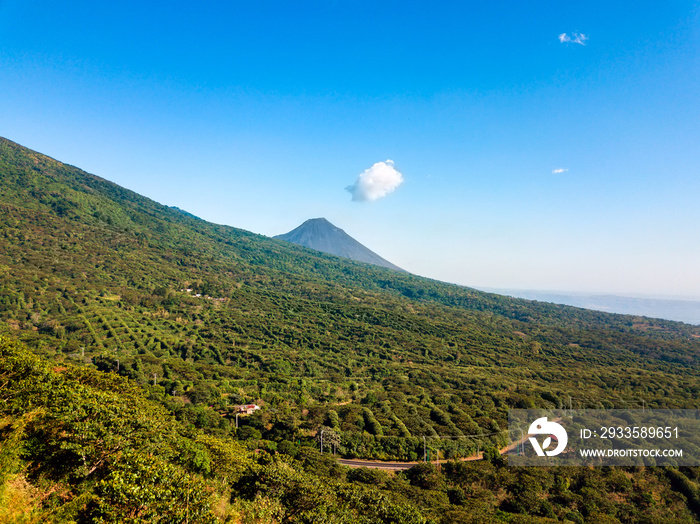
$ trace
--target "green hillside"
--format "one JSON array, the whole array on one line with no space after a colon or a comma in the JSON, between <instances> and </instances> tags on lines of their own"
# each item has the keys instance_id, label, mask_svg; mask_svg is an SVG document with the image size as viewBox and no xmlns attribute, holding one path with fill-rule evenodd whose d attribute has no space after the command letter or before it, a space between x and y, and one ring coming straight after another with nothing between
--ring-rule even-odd
<instances>
[{"instance_id":1,"label":"green hillside","mask_svg":"<svg viewBox=\"0 0 700 524\"><path fill-rule=\"evenodd\" d=\"M164 206L104 180L0 138L0 328L7 338L22 341L47 365L127 387L153 410L164 410L173 429L233 446L267 450L269 456L289 458L307 482L336 481L338 494L369 482L422 516L437 522L486 522L487 514L501 523L534 516L577 522L605 522L595 515L609 513L619 522L695 522L700 505L694 469L653 471L513 472L496 457L480 463L457 463L438 472L430 468L395 476L347 471L334 463L332 456L313 452L315 432L322 426L340 437L337 452L346 457L411 460L423 457L423 436L428 436L433 457L455 458L502 446L509 407L641 407L699 408L700 326L598 312L508 298L334 257L234 228L207 223L181 210ZM182 475L199 475L204 491L229 492L236 501L254 492L239 483L173 461L179 444L167 444L162 467L184 468ZM5 443L31 417L33 402L6 407ZM78 465L70 472L25 471L22 478L44 482L52 475L73 475L70 486L83 486L94 497L97 484L74 482ZM319 522L280 497L259 504L287 504L286 522ZM254 415L240 418L235 428L234 406L252 401L264 407ZM49 451L30 446L17 457L17 471ZM248 482L263 485L255 456L240 467L248 471ZM117 474L131 459L104 461L104 478ZM357 508L350 513L367 515L367 522L394 522ZM339 496L326 500L329 508L348 504ZM135 448L137 463L154 448ZM66 500L77 500L79 489L73 487ZM2 388L16 387L14 374ZM616 495L592 497L586 490ZM288 487L292 479L277 480Z\"/></svg>"}]
</instances>

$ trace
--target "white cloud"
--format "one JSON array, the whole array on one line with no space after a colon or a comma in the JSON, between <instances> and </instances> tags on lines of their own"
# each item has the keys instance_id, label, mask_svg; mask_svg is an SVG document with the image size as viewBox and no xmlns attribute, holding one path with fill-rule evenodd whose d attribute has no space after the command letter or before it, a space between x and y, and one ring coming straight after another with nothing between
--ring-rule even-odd
<instances>
[{"instance_id":1,"label":"white cloud","mask_svg":"<svg viewBox=\"0 0 700 524\"><path fill-rule=\"evenodd\" d=\"M558 36L559 41L562 43L574 43L582 45L586 45L586 43L589 39L589 37L582 33L572 33L570 37L567 33L563 33Z\"/></svg>"},{"instance_id":2,"label":"white cloud","mask_svg":"<svg viewBox=\"0 0 700 524\"><path fill-rule=\"evenodd\" d=\"M552 174L559 174L564 173L568 171L568 168L557 168L552 170Z\"/></svg>"},{"instance_id":3,"label":"white cloud","mask_svg":"<svg viewBox=\"0 0 700 524\"><path fill-rule=\"evenodd\" d=\"M351 186L346 187L346 190L351 193L353 201L373 201L384 197L399 187L404 182L403 175L395 169L392 159L384 162L378 162L359 175L355 184Z\"/></svg>"}]
</instances>

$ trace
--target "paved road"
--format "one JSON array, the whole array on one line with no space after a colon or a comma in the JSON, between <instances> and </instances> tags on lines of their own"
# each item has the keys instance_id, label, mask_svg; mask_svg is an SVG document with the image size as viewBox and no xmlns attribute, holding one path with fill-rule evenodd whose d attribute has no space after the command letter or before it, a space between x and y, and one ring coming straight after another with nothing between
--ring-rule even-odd
<instances>
[{"instance_id":1,"label":"paved road","mask_svg":"<svg viewBox=\"0 0 700 524\"><path fill-rule=\"evenodd\" d=\"M374 461L354 459L338 459L338 463L355 468L364 467L371 468L393 470L405 470L423 462L392 462ZM483 454L481 453L477 455L460 459L463 461L471 461L483 459ZM444 463L449 462L448 460L432 460L432 464Z\"/></svg>"},{"instance_id":2,"label":"paved road","mask_svg":"<svg viewBox=\"0 0 700 524\"><path fill-rule=\"evenodd\" d=\"M338 463L355 468L363 467L379 469L398 470L404 470L409 469L419 463L415 462L393 462L395 463L388 462L370 461L358 460L338 459Z\"/></svg>"},{"instance_id":3,"label":"paved road","mask_svg":"<svg viewBox=\"0 0 700 524\"><path fill-rule=\"evenodd\" d=\"M350 467L357 468L362 467L391 470L404 470L409 469L421 462L389 462L362 460L355 459L351 460L347 459L338 459L339 463ZM511 443L507 446L499 450L501 455L506 455L514 451L518 445L525 442L532 435L528 434L523 436L520 440ZM478 454L460 459L462 461L474 461L483 459L483 453L479 452ZM431 461L432 464L444 463L448 460L440 460L438 461ZM558 418L552 420L558 422L562 418Z\"/></svg>"}]
</instances>

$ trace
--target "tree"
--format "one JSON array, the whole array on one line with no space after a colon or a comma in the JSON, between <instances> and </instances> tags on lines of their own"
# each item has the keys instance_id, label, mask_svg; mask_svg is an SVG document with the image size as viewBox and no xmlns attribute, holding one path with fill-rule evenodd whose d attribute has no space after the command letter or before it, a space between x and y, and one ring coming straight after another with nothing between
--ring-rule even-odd
<instances>
[{"instance_id":1,"label":"tree","mask_svg":"<svg viewBox=\"0 0 700 524\"><path fill-rule=\"evenodd\" d=\"M338 430L340 426L339 418L338 413L334 410L332 409L328 411L327 417L328 423L331 428L335 430Z\"/></svg>"},{"instance_id":2,"label":"tree","mask_svg":"<svg viewBox=\"0 0 700 524\"><path fill-rule=\"evenodd\" d=\"M327 426L322 426L318 429L315 440L321 447L322 451L322 445L331 446L333 450L333 454L335 454L342 441L340 434L335 431L331 428Z\"/></svg>"}]
</instances>

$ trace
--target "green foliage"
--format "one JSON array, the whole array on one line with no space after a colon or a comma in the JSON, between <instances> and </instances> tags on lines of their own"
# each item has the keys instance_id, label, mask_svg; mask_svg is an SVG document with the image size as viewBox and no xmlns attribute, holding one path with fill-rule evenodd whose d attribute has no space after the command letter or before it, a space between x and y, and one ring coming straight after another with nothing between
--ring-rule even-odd
<instances>
[{"instance_id":1,"label":"green foliage","mask_svg":"<svg viewBox=\"0 0 700 524\"><path fill-rule=\"evenodd\" d=\"M211 511L211 502L205 488L203 481L170 464L150 455L125 453L119 462L115 464L106 478L98 483L95 490L97 495L96 508L91 512L96 523L119 522L179 523L196 522L204 524L217 522Z\"/></svg>"},{"instance_id":2,"label":"green foliage","mask_svg":"<svg viewBox=\"0 0 700 524\"><path fill-rule=\"evenodd\" d=\"M64 520L155 520L210 519L212 501L231 498L229 515L222 509L217 517L298 522L422 522L425 514L436 522L490 522L603 521L605 512L621 522L693 521L700 508L695 470L644 472L634 477L624 471L540 472L540 476L507 469L497 452L503 445L509 407L551 407L571 403L576 407L636 407L699 408L700 328L673 322L603 313L503 297L333 257L237 229L210 224L177 209L169 208L98 178L0 138L0 331L25 343L33 353L4 338L0 345L0 456L5 493L50 493L28 498L40 511L60 509ZM413 472L381 479L382 492L368 484L369 473L347 475L330 454L313 450L313 433L324 425L338 437L337 452L349 457L412 460L422 457L424 439L433 456L460 458L487 449L481 463L449 462L441 472L423 464ZM256 415L235 417L236 406L250 402L264 406ZM31 488L12 488L9 483L27 477ZM269 458L276 450L297 460ZM251 454L243 444L271 453ZM170 491L176 504L167 506Z\"/></svg>"},{"instance_id":3,"label":"green foliage","mask_svg":"<svg viewBox=\"0 0 700 524\"><path fill-rule=\"evenodd\" d=\"M336 431L340 429L340 422L338 414L335 410L331 409L330 409L327 414L328 420L328 425L331 429L336 430Z\"/></svg>"},{"instance_id":4,"label":"green foliage","mask_svg":"<svg viewBox=\"0 0 700 524\"><path fill-rule=\"evenodd\" d=\"M49 522L48 508L53 508L53 515L63 515L58 522L73 520L103 523L112 522L218 522L212 508L215 492L227 486L235 501L241 497L254 501L242 512L247 515L258 514L269 505L261 500L274 500L272 515L284 522L316 522L332 517L336 522L425 522L417 510L371 490L356 492L341 480L330 486L316 474L305 473L262 452L255 455L257 462L237 443L185 428L163 409L146 398L143 390L116 376L70 366L53 370L47 363L16 343L0 338L0 376L2 403L0 431L0 496L7 497L9 481L19 472L26 474L38 485L53 484L52 491L34 513ZM325 463L329 473L340 468L330 456L321 459L317 453L308 457L307 466ZM366 502L380 496L383 506L380 510Z\"/></svg>"},{"instance_id":5,"label":"green foliage","mask_svg":"<svg viewBox=\"0 0 700 524\"><path fill-rule=\"evenodd\" d=\"M88 497L83 495L73 500L84 500L83 504L72 504L71 511L77 516L94 518L99 522L129 521L166 522L214 522L210 509L210 500L202 476L234 481L251 463L242 447L203 434L191 433L179 425L163 408L148 401L140 388L135 387L122 378L72 366L55 370L19 345L0 337L0 395L4 401L0 408L5 421L0 452L3 475L16 471L24 472L40 484L45 481L58 482L67 490L93 494ZM68 505L56 494L48 497L47 504L67 510Z\"/></svg>"},{"instance_id":6,"label":"green foliage","mask_svg":"<svg viewBox=\"0 0 700 524\"><path fill-rule=\"evenodd\" d=\"M319 522L352 523L419 524L427 521L416 509L405 503L397 502L373 489L337 481L323 479L297 470L288 464L275 463L254 468L240 480L236 487L237 491L250 501L265 497L277 502L278 513L273 516L280 522L309 523Z\"/></svg>"},{"instance_id":7,"label":"green foliage","mask_svg":"<svg viewBox=\"0 0 700 524\"><path fill-rule=\"evenodd\" d=\"M385 471L379 469L375 469L363 467L355 468L349 471L346 478L350 481L371 485L379 486L383 486L389 481L389 474Z\"/></svg>"},{"instance_id":8,"label":"green foliage","mask_svg":"<svg viewBox=\"0 0 700 524\"><path fill-rule=\"evenodd\" d=\"M443 483L442 478L437 469L434 465L427 463L421 463L411 468L407 471L406 475L412 485L428 490L436 490L443 487Z\"/></svg>"}]
</instances>

